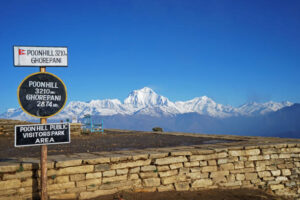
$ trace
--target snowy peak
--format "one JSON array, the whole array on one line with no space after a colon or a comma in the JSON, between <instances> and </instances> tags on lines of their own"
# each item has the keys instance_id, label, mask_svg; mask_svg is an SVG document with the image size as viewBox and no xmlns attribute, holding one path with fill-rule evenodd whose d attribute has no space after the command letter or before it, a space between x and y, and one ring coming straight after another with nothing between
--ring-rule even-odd
<instances>
[{"instance_id":1,"label":"snowy peak","mask_svg":"<svg viewBox=\"0 0 300 200\"><path fill-rule=\"evenodd\" d=\"M288 101L281 102L277 102L269 101L270 102L261 103L253 102L244 104L237 108L237 111L242 115L254 115L265 114L270 112L274 112L284 107L291 106L294 104Z\"/></svg>"},{"instance_id":2,"label":"snowy peak","mask_svg":"<svg viewBox=\"0 0 300 200\"><path fill-rule=\"evenodd\" d=\"M230 106L223 106L222 104L218 104L210 98L209 99L207 96L197 97L191 100L183 102L181 101L175 102L175 104L179 109L182 113L189 112L197 112L197 113L211 116L216 117L227 117L231 115L232 115L233 108Z\"/></svg>"},{"instance_id":3,"label":"snowy peak","mask_svg":"<svg viewBox=\"0 0 300 200\"><path fill-rule=\"evenodd\" d=\"M129 94L129 96L124 100L124 104L131 105L135 106L133 107L137 107L154 106L161 105L161 106L165 105L166 106L171 102L165 97L161 96L154 92L151 88L145 87L139 90L135 90Z\"/></svg>"}]
</instances>

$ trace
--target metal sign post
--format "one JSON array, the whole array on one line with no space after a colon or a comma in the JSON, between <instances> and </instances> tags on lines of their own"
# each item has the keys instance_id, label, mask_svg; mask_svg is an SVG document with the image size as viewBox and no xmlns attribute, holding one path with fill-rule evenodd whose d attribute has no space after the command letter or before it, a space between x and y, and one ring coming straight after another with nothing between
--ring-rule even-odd
<instances>
[{"instance_id":1,"label":"metal sign post","mask_svg":"<svg viewBox=\"0 0 300 200\"><path fill-rule=\"evenodd\" d=\"M40 124L23 126L21 125L15 127L15 147L26 146L41 145L41 155L40 159L41 175L40 179L41 193L41 200L48 200L47 189L47 144L70 143L70 129L69 124L47 124L47 118L52 116L61 111L65 104L67 99L66 87L60 78L50 73L46 72L46 67L68 67L68 51L67 47L52 47L30 46L13 46L14 55L14 65L17 67L27 67L35 66L40 68L40 72L32 74L24 79L18 88L18 100L23 111L31 116L40 118Z\"/></svg>"},{"instance_id":2,"label":"metal sign post","mask_svg":"<svg viewBox=\"0 0 300 200\"><path fill-rule=\"evenodd\" d=\"M41 148L41 156L40 160L41 168L41 199L43 200L47 200L47 167L47 145L42 145ZM41 118L40 121L41 124L47 124L47 118Z\"/></svg>"},{"instance_id":3,"label":"metal sign post","mask_svg":"<svg viewBox=\"0 0 300 200\"><path fill-rule=\"evenodd\" d=\"M40 159L41 171L41 181L40 179L41 187L41 200L46 200L48 199L47 190L47 145L42 145L41 148L41 155ZM41 124L47 124L47 118L41 118L40 121ZM40 72L46 72L46 67L40 67Z\"/></svg>"}]
</instances>

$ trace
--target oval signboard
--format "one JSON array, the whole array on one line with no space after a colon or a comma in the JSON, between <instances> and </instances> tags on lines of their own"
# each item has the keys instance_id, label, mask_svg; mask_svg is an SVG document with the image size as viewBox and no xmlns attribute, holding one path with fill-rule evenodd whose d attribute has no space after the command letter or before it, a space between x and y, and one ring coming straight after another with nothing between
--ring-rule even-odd
<instances>
[{"instance_id":1,"label":"oval signboard","mask_svg":"<svg viewBox=\"0 0 300 200\"><path fill-rule=\"evenodd\" d=\"M18 99L20 104L23 111L32 116L40 118L47 118L52 116L56 114L61 111L65 104L67 99L67 92L66 87L62 80L56 76L50 73L46 72L40 72L29 75L25 78L19 86L17 94L18 94Z\"/></svg>"}]
</instances>

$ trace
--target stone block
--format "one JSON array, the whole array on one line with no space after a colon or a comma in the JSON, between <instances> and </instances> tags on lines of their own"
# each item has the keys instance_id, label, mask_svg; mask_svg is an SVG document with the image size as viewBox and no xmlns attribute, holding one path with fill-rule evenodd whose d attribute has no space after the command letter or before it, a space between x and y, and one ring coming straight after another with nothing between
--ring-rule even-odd
<instances>
[{"instance_id":1,"label":"stone block","mask_svg":"<svg viewBox=\"0 0 300 200\"><path fill-rule=\"evenodd\" d=\"M108 164L97 164L99 165L95 165L95 171L97 172L98 171L102 171L100 172L105 171L111 170L110 169L110 165Z\"/></svg>"},{"instance_id":2,"label":"stone block","mask_svg":"<svg viewBox=\"0 0 300 200\"><path fill-rule=\"evenodd\" d=\"M291 154L286 154L282 153L284 154L279 154L279 158L282 159L286 159L291 158Z\"/></svg>"},{"instance_id":3,"label":"stone block","mask_svg":"<svg viewBox=\"0 0 300 200\"><path fill-rule=\"evenodd\" d=\"M118 169L116 170L117 174L118 175L122 175L127 174L129 170L125 168L126 169Z\"/></svg>"},{"instance_id":4,"label":"stone block","mask_svg":"<svg viewBox=\"0 0 300 200\"><path fill-rule=\"evenodd\" d=\"M143 179L143 185L147 187L155 187L160 186L160 178L149 178L147 179Z\"/></svg>"},{"instance_id":5,"label":"stone block","mask_svg":"<svg viewBox=\"0 0 300 200\"><path fill-rule=\"evenodd\" d=\"M204 155L211 154L215 153L215 151L211 149L192 149L190 150L193 155Z\"/></svg>"},{"instance_id":6,"label":"stone block","mask_svg":"<svg viewBox=\"0 0 300 200\"><path fill-rule=\"evenodd\" d=\"M68 159L65 159L61 160L56 160L55 165L56 168L67 167L74 166L78 166L82 164L82 160L80 159L72 160Z\"/></svg>"},{"instance_id":7,"label":"stone block","mask_svg":"<svg viewBox=\"0 0 300 200\"><path fill-rule=\"evenodd\" d=\"M270 177L271 176L271 172L269 171L260 171L259 173L258 171L258 176L261 178L266 177Z\"/></svg>"},{"instance_id":8,"label":"stone block","mask_svg":"<svg viewBox=\"0 0 300 200\"><path fill-rule=\"evenodd\" d=\"M273 171L277 170L277 166L275 165L269 165L271 166L266 166L265 169L268 170Z\"/></svg>"},{"instance_id":9,"label":"stone block","mask_svg":"<svg viewBox=\"0 0 300 200\"><path fill-rule=\"evenodd\" d=\"M210 178L214 178L223 177L229 175L229 171L218 171L214 172L211 172L210 177Z\"/></svg>"},{"instance_id":10,"label":"stone block","mask_svg":"<svg viewBox=\"0 0 300 200\"><path fill-rule=\"evenodd\" d=\"M115 188L118 188L118 190L121 190L121 188L130 189L134 186L135 182L136 181L130 181L127 180L123 181L114 182L103 184L98 188L102 190L107 190Z\"/></svg>"},{"instance_id":11,"label":"stone block","mask_svg":"<svg viewBox=\"0 0 300 200\"><path fill-rule=\"evenodd\" d=\"M17 189L8 189L6 190L0 190L0 196L0 200L2 197L1 196L8 195L10 196L16 194L17 193Z\"/></svg>"},{"instance_id":12,"label":"stone block","mask_svg":"<svg viewBox=\"0 0 300 200\"><path fill-rule=\"evenodd\" d=\"M73 182L68 182L66 183L61 183L49 185L47 186L47 190L50 191L58 191L64 189L70 188L74 188L75 187L75 183Z\"/></svg>"},{"instance_id":13,"label":"stone block","mask_svg":"<svg viewBox=\"0 0 300 200\"><path fill-rule=\"evenodd\" d=\"M73 174L75 175L70 175L70 180L72 181L76 181L85 180L86 178L85 174Z\"/></svg>"},{"instance_id":14,"label":"stone block","mask_svg":"<svg viewBox=\"0 0 300 200\"><path fill-rule=\"evenodd\" d=\"M116 169L127 168L131 168L141 166L150 165L151 161L151 159L147 159L149 160L140 160L129 162L120 163L116 163L111 165L111 169Z\"/></svg>"},{"instance_id":15,"label":"stone block","mask_svg":"<svg viewBox=\"0 0 300 200\"><path fill-rule=\"evenodd\" d=\"M245 173L245 176L246 180L250 180L257 179L257 173Z\"/></svg>"},{"instance_id":16,"label":"stone block","mask_svg":"<svg viewBox=\"0 0 300 200\"><path fill-rule=\"evenodd\" d=\"M250 161L265 160L266 160L270 159L270 155L257 155L253 156L249 156L248 159Z\"/></svg>"},{"instance_id":17,"label":"stone block","mask_svg":"<svg viewBox=\"0 0 300 200\"><path fill-rule=\"evenodd\" d=\"M279 155L277 154L272 154L270 155L271 159L275 160L273 159L278 159L279 157Z\"/></svg>"},{"instance_id":18,"label":"stone block","mask_svg":"<svg viewBox=\"0 0 300 200\"><path fill-rule=\"evenodd\" d=\"M86 179L97 179L102 177L102 172L97 172L95 173L87 173L86 175Z\"/></svg>"},{"instance_id":19,"label":"stone block","mask_svg":"<svg viewBox=\"0 0 300 200\"><path fill-rule=\"evenodd\" d=\"M270 181L276 179L272 176L268 177L263 177L263 180L266 181Z\"/></svg>"},{"instance_id":20,"label":"stone block","mask_svg":"<svg viewBox=\"0 0 300 200\"><path fill-rule=\"evenodd\" d=\"M211 179L199 179L201 180L197 180L192 183L191 187L194 188L198 188L211 186L213 183Z\"/></svg>"},{"instance_id":21,"label":"stone block","mask_svg":"<svg viewBox=\"0 0 300 200\"><path fill-rule=\"evenodd\" d=\"M133 167L135 168L131 168L129 171L129 173L139 173L140 171L140 167Z\"/></svg>"},{"instance_id":22,"label":"stone block","mask_svg":"<svg viewBox=\"0 0 300 200\"><path fill-rule=\"evenodd\" d=\"M79 199L88 199L95 198L100 196L109 195L116 193L118 191L117 188L113 188L115 189L105 190L98 190L90 192L81 192L79 196Z\"/></svg>"},{"instance_id":23,"label":"stone block","mask_svg":"<svg viewBox=\"0 0 300 200\"><path fill-rule=\"evenodd\" d=\"M262 153L265 154L274 154L279 153L280 150L275 148L265 148L267 149L262 149Z\"/></svg>"},{"instance_id":24,"label":"stone block","mask_svg":"<svg viewBox=\"0 0 300 200\"><path fill-rule=\"evenodd\" d=\"M173 183L186 181L186 176L184 175L178 175L176 176L162 177L161 180L163 185L167 185Z\"/></svg>"},{"instance_id":25,"label":"stone block","mask_svg":"<svg viewBox=\"0 0 300 200\"><path fill-rule=\"evenodd\" d=\"M191 155L193 154L189 151L179 150L175 151L173 151L171 152L171 156L184 156Z\"/></svg>"},{"instance_id":26,"label":"stone block","mask_svg":"<svg viewBox=\"0 0 300 200\"><path fill-rule=\"evenodd\" d=\"M222 158L226 158L228 156L227 152L220 152L222 153L217 153L205 155L194 155L190 156L190 161L194 161L209 160Z\"/></svg>"},{"instance_id":27,"label":"stone block","mask_svg":"<svg viewBox=\"0 0 300 200\"><path fill-rule=\"evenodd\" d=\"M141 169L142 172L152 171L152 172L156 170L156 166L154 165L148 165L146 166L142 166Z\"/></svg>"},{"instance_id":28,"label":"stone block","mask_svg":"<svg viewBox=\"0 0 300 200\"><path fill-rule=\"evenodd\" d=\"M254 166L254 162L252 161L246 161L244 162L245 164L245 168L253 168Z\"/></svg>"},{"instance_id":29,"label":"stone block","mask_svg":"<svg viewBox=\"0 0 300 200\"><path fill-rule=\"evenodd\" d=\"M234 174L241 173L246 173L253 172L257 171L253 168L246 168L242 169L230 170L230 173Z\"/></svg>"},{"instance_id":30,"label":"stone block","mask_svg":"<svg viewBox=\"0 0 300 200\"><path fill-rule=\"evenodd\" d=\"M75 193L64 193L66 194L62 194L54 195L50 196L50 200L53 199L57 200L66 199L75 199L77 198L77 194Z\"/></svg>"},{"instance_id":31,"label":"stone block","mask_svg":"<svg viewBox=\"0 0 300 200\"><path fill-rule=\"evenodd\" d=\"M145 160L149 158L149 155L146 153L141 154L143 153L138 153L136 154L130 154L132 155L132 159L135 160L142 160L140 159Z\"/></svg>"},{"instance_id":32,"label":"stone block","mask_svg":"<svg viewBox=\"0 0 300 200\"><path fill-rule=\"evenodd\" d=\"M243 174L236 174L236 180L241 181L245 180L245 175Z\"/></svg>"},{"instance_id":33,"label":"stone block","mask_svg":"<svg viewBox=\"0 0 300 200\"><path fill-rule=\"evenodd\" d=\"M100 185L101 183L101 179L87 179L89 180L80 181L76 182L76 187L81 187L93 185Z\"/></svg>"},{"instance_id":34,"label":"stone block","mask_svg":"<svg viewBox=\"0 0 300 200\"><path fill-rule=\"evenodd\" d=\"M213 178L212 177L213 182L215 185L219 183L222 183L223 181L223 183L228 181L227 180L225 176L221 176Z\"/></svg>"},{"instance_id":35,"label":"stone block","mask_svg":"<svg viewBox=\"0 0 300 200\"><path fill-rule=\"evenodd\" d=\"M208 178L209 174L210 173L205 173L196 172L192 173L188 173L187 176L188 178L193 179L197 179Z\"/></svg>"},{"instance_id":36,"label":"stone block","mask_svg":"<svg viewBox=\"0 0 300 200\"><path fill-rule=\"evenodd\" d=\"M134 180L139 179L139 178L138 174L129 174L128 179L130 180Z\"/></svg>"},{"instance_id":37,"label":"stone block","mask_svg":"<svg viewBox=\"0 0 300 200\"><path fill-rule=\"evenodd\" d=\"M31 171L23 171L21 172L16 172L12 174L4 173L3 176L2 180L18 179L31 178L33 176L33 172Z\"/></svg>"},{"instance_id":38,"label":"stone block","mask_svg":"<svg viewBox=\"0 0 300 200\"><path fill-rule=\"evenodd\" d=\"M171 164L170 167L171 170L181 168L183 167L183 164L181 163L174 163L176 164Z\"/></svg>"},{"instance_id":39,"label":"stone block","mask_svg":"<svg viewBox=\"0 0 300 200\"><path fill-rule=\"evenodd\" d=\"M175 185L176 192L177 191L187 191L191 188L190 187L188 182L180 182L178 183L173 184Z\"/></svg>"},{"instance_id":40,"label":"stone block","mask_svg":"<svg viewBox=\"0 0 300 200\"><path fill-rule=\"evenodd\" d=\"M167 165L163 166L157 166L157 171L159 172L163 171L167 171L170 170L170 167Z\"/></svg>"},{"instance_id":41,"label":"stone block","mask_svg":"<svg viewBox=\"0 0 300 200\"><path fill-rule=\"evenodd\" d=\"M116 174L116 170L111 170L107 171L104 171L103 173L103 177L109 177L117 175Z\"/></svg>"},{"instance_id":42,"label":"stone block","mask_svg":"<svg viewBox=\"0 0 300 200\"><path fill-rule=\"evenodd\" d=\"M220 166L220 170L226 171L229 170L233 170L234 168L234 167L233 163L228 163L219 165Z\"/></svg>"},{"instance_id":43,"label":"stone block","mask_svg":"<svg viewBox=\"0 0 300 200\"><path fill-rule=\"evenodd\" d=\"M70 181L70 180L69 176L59 176L54 179L54 183L65 183Z\"/></svg>"},{"instance_id":44,"label":"stone block","mask_svg":"<svg viewBox=\"0 0 300 200\"><path fill-rule=\"evenodd\" d=\"M76 174L85 173L93 172L94 168L94 166L92 165L82 165L84 166L69 167L65 168L61 168L58 170L53 170L55 171L49 170L49 172L48 176L53 173L53 174L60 175Z\"/></svg>"},{"instance_id":45,"label":"stone block","mask_svg":"<svg viewBox=\"0 0 300 200\"><path fill-rule=\"evenodd\" d=\"M15 172L20 168L20 164L16 163L1 163L0 166L0 172L4 173L7 172Z\"/></svg>"},{"instance_id":46,"label":"stone block","mask_svg":"<svg viewBox=\"0 0 300 200\"><path fill-rule=\"evenodd\" d=\"M187 158L184 156L180 156L176 157L169 157L157 159L155 160L155 164L158 165L165 165L170 164L183 162L187 162Z\"/></svg>"},{"instance_id":47,"label":"stone block","mask_svg":"<svg viewBox=\"0 0 300 200\"><path fill-rule=\"evenodd\" d=\"M283 148L282 147L281 152L286 153L300 153L300 148Z\"/></svg>"},{"instance_id":48,"label":"stone block","mask_svg":"<svg viewBox=\"0 0 300 200\"><path fill-rule=\"evenodd\" d=\"M213 166L217 165L217 164L216 160L208 160L208 164L209 166Z\"/></svg>"},{"instance_id":49,"label":"stone block","mask_svg":"<svg viewBox=\"0 0 300 200\"><path fill-rule=\"evenodd\" d=\"M130 155L121 154L115 153L111 153L113 154L109 154L105 156L110 157L110 162L118 162L130 160L132 159L132 156Z\"/></svg>"},{"instance_id":50,"label":"stone block","mask_svg":"<svg viewBox=\"0 0 300 200\"><path fill-rule=\"evenodd\" d=\"M240 188L238 187L242 186L242 181L234 181L234 182L220 183L218 184L222 187L226 187L235 188L235 187Z\"/></svg>"},{"instance_id":51,"label":"stone block","mask_svg":"<svg viewBox=\"0 0 300 200\"><path fill-rule=\"evenodd\" d=\"M266 170L266 166L256 166L256 171L258 172L265 171Z\"/></svg>"},{"instance_id":52,"label":"stone block","mask_svg":"<svg viewBox=\"0 0 300 200\"><path fill-rule=\"evenodd\" d=\"M217 161L218 165L223 164L224 164L228 163L228 159L226 158L221 158L223 159L218 159Z\"/></svg>"},{"instance_id":53,"label":"stone block","mask_svg":"<svg viewBox=\"0 0 300 200\"><path fill-rule=\"evenodd\" d=\"M279 182L288 181L288 178L284 176L279 176L277 177L276 177L275 181Z\"/></svg>"},{"instance_id":54,"label":"stone block","mask_svg":"<svg viewBox=\"0 0 300 200\"><path fill-rule=\"evenodd\" d=\"M284 185L282 184L275 184L277 185L273 184L275 185L270 185L271 190L277 190L284 189Z\"/></svg>"},{"instance_id":55,"label":"stone block","mask_svg":"<svg viewBox=\"0 0 300 200\"><path fill-rule=\"evenodd\" d=\"M244 151L242 150L230 150L229 153L230 156L243 156L244 155Z\"/></svg>"},{"instance_id":56,"label":"stone block","mask_svg":"<svg viewBox=\"0 0 300 200\"><path fill-rule=\"evenodd\" d=\"M175 190L173 184L168 184L170 185L161 185L158 187L157 188L158 192L175 191L173 190Z\"/></svg>"},{"instance_id":57,"label":"stone block","mask_svg":"<svg viewBox=\"0 0 300 200\"><path fill-rule=\"evenodd\" d=\"M214 172L218 170L217 166L204 166L206 167L202 167L201 171L205 173L206 172Z\"/></svg>"},{"instance_id":58,"label":"stone block","mask_svg":"<svg viewBox=\"0 0 300 200\"><path fill-rule=\"evenodd\" d=\"M164 177L173 176L178 174L178 170L171 170L169 171L159 172L159 176L162 177Z\"/></svg>"},{"instance_id":59,"label":"stone block","mask_svg":"<svg viewBox=\"0 0 300 200\"><path fill-rule=\"evenodd\" d=\"M201 168L199 167L192 167L194 168L190 168L190 170L192 173L195 172L200 172L201 170Z\"/></svg>"},{"instance_id":60,"label":"stone block","mask_svg":"<svg viewBox=\"0 0 300 200\"><path fill-rule=\"evenodd\" d=\"M180 168L179 171L180 174L186 174L190 172L190 169L188 168Z\"/></svg>"},{"instance_id":61,"label":"stone block","mask_svg":"<svg viewBox=\"0 0 300 200\"><path fill-rule=\"evenodd\" d=\"M257 178L258 179L252 179L251 182L252 184L259 185L263 185L261 179Z\"/></svg>"},{"instance_id":62,"label":"stone block","mask_svg":"<svg viewBox=\"0 0 300 200\"><path fill-rule=\"evenodd\" d=\"M141 172L140 175L140 177L144 179L145 178L153 178L158 177L158 173L156 172Z\"/></svg>"},{"instance_id":63,"label":"stone block","mask_svg":"<svg viewBox=\"0 0 300 200\"><path fill-rule=\"evenodd\" d=\"M83 191L86 191L87 189L87 187L83 186L85 187L81 187L71 188L66 189L66 193L79 193Z\"/></svg>"},{"instance_id":64,"label":"stone block","mask_svg":"<svg viewBox=\"0 0 300 200\"><path fill-rule=\"evenodd\" d=\"M245 150L245 155L248 156L259 155L260 153L260 149L248 149L250 150Z\"/></svg>"},{"instance_id":65,"label":"stone block","mask_svg":"<svg viewBox=\"0 0 300 200\"><path fill-rule=\"evenodd\" d=\"M122 176L107 177L103 177L103 183L107 183L111 182L120 181L127 180L127 175L120 175Z\"/></svg>"},{"instance_id":66,"label":"stone block","mask_svg":"<svg viewBox=\"0 0 300 200\"><path fill-rule=\"evenodd\" d=\"M169 153L167 152L149 152L149 158L152 159L162 158L167 157Z\"/></svg>"},{"instance_id":67,"label":"stone block","mask_svg":"<svg viewBox=\"0 0 300 200\"><path fill-rule=\"evenodd\" d=\"M244 162L242 161L238 161L240 162L234 162L234 169L240 169L244 168Z\"/></svg>"},{"instance_id":68,"label":"stone block","mask_svg":"<svg viewBox=\"0 0 300 200\"><path fill-rule=\"evenodd\" d=\"M157 187L142 187L138 188L134 188L133 191L134 192L138 193L143 192L155 192Z\"/></svg>"},{"instance_id":69,"label":"stone block","mask_svg":"<svg viewBox=\"0 0 300 200\"><path fill-rule=\"evenodd\" d=\"M12 180L0 181L0 190L6 190L14 188L19 188L21 185L21 181L18 179L14 179Z\"/></svg>"},{"instance_id":70,"label":"stone block","mask_svg":"<svg viewBox=\"0 0 300 200\"><path fill-rule=\"evenodd\" d=\"M289 169L284 169L280 170L282 171L282 173L283 176L287 176L291 175L291 170Z\"/></svg>"},{"instance_id":71,"label":"stone block","mask_svg":"<svg viewBox=\"0 0 300 200\"><path fill-rule=\"evenodd\" d=\"M207 161L193 161L193 162L191 162L191 167L193 167L192 163L194 163L194 162L198 162L199 164L197 166L200 166L201 167L201 166L207 166L208 165L208 162ZM196 165L195 165L196 166Z\"/></svg>"},{"instance_id":72,"label":"stone block","mask_svg":"<svg viewBox=\"0 0 300 200\"><path fill-rule=\"evenodd\" d=\"M83 158L83 163L88 164L93 164L91 165L99 164L108 163L110 162L110 158L108 157L93 156L91 157Z\"/></svg>"}]
</instances>

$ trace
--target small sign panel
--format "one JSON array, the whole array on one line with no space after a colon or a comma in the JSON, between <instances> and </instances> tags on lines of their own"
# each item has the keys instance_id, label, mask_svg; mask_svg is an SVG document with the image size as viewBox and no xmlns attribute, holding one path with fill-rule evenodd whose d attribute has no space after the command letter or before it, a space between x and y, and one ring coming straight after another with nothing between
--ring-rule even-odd
<instances>
[{"instance_id":1,"label":"small sign panel","mask_svg":"<svg viewBox=\"0 0 300 200\"><path fill-rule=\"evenodd\" d=\"M66 123L54 123L52 124L43 124L21 125L16 125L15 128L15 147L30 146L40 145L59 144L66 143L70 143L70 124Z\"/></svg>"},{"instance_id":2,"label":"small sign panel","mask_svg":"<svg viewBox=\"0 0 300 200\"><path fill-rule=\"evenodd\" d=\"M17 94L18 94L18 99L20 104L23 111L30 115L34 117L43 118L47 118L52 116L56 114L61 111L65 104L67 99L67 92L66 87L62 80L56 76L50 73L46 72L39 72L32 74L25 78L19 86Z\"/></svg>"},{"instance_id":3,"label":"small sign panel","mask_svg":"<svg viewBox=\"0 0 300 200\"><path fill-rule=\"evenodd\" d=\"M14 66L18 67L27 66L36 66L41 67L39 66L52 67L67 67L68 65L68 51L67 47L47 47L25 46L14 46Z\"/></svg>"}]
</instances>

